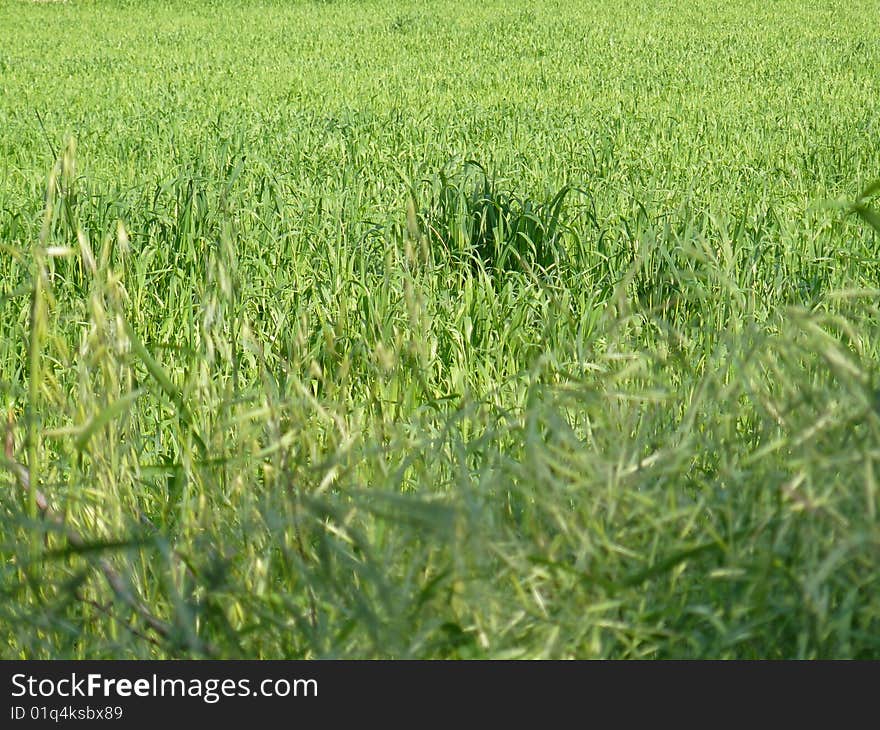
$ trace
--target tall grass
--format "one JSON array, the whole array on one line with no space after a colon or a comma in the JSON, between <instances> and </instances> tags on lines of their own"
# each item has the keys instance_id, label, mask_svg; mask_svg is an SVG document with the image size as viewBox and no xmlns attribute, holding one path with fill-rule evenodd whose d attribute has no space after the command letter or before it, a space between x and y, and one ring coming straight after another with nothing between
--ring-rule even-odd
<instances>
[{"instance_id":1,"label":"tall grass","mask_svg":"<svg viewBox=\"0 0 880 730\"><path fill-rule=\"evenodd\" d=\"M880 653L880 534L875 462L880 452L877 224L878 119L863 103L880 78L876 39L844 5L828 38L798 22L821 11L800 2L734 8L703 1L699 48L683 28L696 13L679 4L609 6L582 0L511 8L389 2L248 5L228 1L205 19L198 5L16 5L0 22L16 39L0 57L9 72L0 115L16 145L0 140L0 387L8 414L0 495L0 655L7 657L494 657L875 657Z\"/></svg>"}]
</instances>

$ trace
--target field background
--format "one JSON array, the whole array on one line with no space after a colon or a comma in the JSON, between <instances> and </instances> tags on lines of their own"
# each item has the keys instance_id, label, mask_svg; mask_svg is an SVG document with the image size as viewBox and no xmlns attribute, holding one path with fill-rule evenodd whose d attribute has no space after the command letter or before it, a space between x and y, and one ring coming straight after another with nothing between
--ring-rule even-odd
<instances>
[{"instance_id":1,"label":"field background","mask_svg":"<svg viewBox=\"0 0 880 730\"><path fill-rule=\"evenodd\" d=\"M880 452L880 265L874 180L880 167L880 3L786 1L434 2L378 0L322 2L0 2L0 397L9 416L0 497L0 656L7 658L327 657L464 658L880 657L880 528L876 474Z\"/></svg>"}]
</instances>

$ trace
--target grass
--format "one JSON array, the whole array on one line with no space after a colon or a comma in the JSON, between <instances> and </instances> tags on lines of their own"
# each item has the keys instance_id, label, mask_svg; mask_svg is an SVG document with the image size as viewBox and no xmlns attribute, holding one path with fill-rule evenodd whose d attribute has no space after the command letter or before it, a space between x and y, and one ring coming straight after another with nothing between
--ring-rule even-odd
<instances>
[{"instance_id":1,"label":"grass","mask_svg":"<svg viewBox=\"0 0 880 730\"><path fill-rule=\"evenodd\" d=\"M625 2L421 3L404 0L313 2L0 2L0 366L0 390L8 416L0 497L0 656L6 658L373 658L794 658L880 656L880 349L880 188L880 34L863 20L880 6L839 2Z\"/></svg>"}]
</instances>

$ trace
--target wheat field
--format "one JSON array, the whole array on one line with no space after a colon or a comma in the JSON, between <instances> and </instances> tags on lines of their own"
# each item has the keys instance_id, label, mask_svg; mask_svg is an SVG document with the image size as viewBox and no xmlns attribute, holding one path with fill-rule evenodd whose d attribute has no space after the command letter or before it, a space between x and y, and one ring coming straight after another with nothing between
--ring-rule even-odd
<instances>
[{"instance_id":1,"label":"wheat field","mask_svg":"<svg viewBox=\"0 0 880 730\"><path fill-rule=\"evenodd\" d=\"M0 0L0 394L6 431L0 473L0 657L18 658L880 658L880 212L880 3L788 0L429 2L410 0L171 0L34 2Z\"/></svg>"}]
</instances>

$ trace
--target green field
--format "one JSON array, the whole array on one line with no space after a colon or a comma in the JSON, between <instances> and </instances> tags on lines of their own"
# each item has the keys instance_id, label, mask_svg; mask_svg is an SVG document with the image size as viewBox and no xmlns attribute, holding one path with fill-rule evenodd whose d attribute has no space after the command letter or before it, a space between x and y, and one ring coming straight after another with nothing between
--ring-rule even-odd
<instances>
[{"instance_id":1,"label":"green field","mask_svg":"<svg viewBox=\"0 0 880 730\"><path fill-rule=\"evenodd\" d=\"M880 184L880 1L566 0L468 3L439 0L43 2L0 0L0 405L7 428L0 472L0 658L880 658Z\"/></svg>"}]
</instances>

